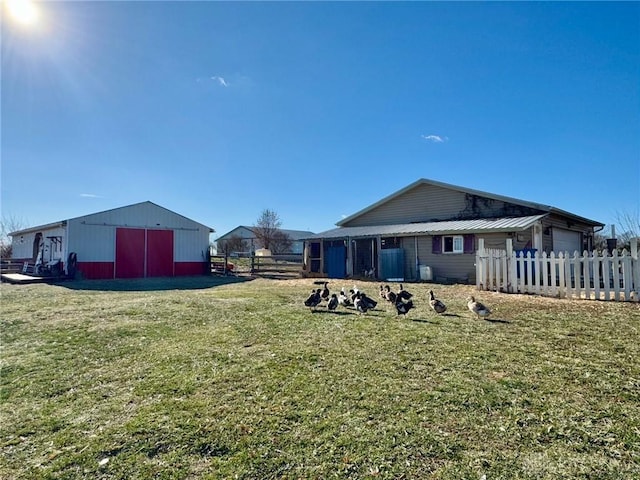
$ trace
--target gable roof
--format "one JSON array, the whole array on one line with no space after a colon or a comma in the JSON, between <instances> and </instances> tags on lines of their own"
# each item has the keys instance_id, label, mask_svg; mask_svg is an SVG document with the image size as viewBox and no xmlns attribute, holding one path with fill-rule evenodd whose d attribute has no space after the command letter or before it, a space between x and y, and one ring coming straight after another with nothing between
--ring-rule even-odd
<instances>
[{"instance_id":1,"label":"gable roof","mask_svg":"<svg viewBox=\"0 0 640 480\"><path fill-rule=\"evenodd\" d=\"M92 213L75 217L73 217L60 221L19 230L8 234L10 236L20 235L22 234L31 233L35 231L46 230L58 227L63 226L69 221L76 220L95 215L99 215L115 211L138 206L141 205L148 204L160 209L164 210L174 215L178 216L191 222L197 223L212 233L216 231L214 229L168 209L150 201L144 201L129 205Z\"/></svg>"},{"instance_id":2,"label":"gable roof","mask_svg":"<svg viewBox=\"0 0 640 480\"><path fill-rule=\"evenodd\" d=\"M305 239L315 235L312 231L307 231L284 229L278 229L282 232L290 237L294 241ZM233 235L234 232L240 229L245 229L250 231L254 235L247 237L240 237L243 239L247 239L256 238L253 229L256 227L252 226L239 225L230 231L219 237L215 240L217 241Z\"/></svg>"},{"instance_id":3,"label":"gable roof","mask_svg":"<svg viewBox=\"0 0 640 480\"><path fill-rule=\"evenodd\" d=\"M604 224L579 216L552 206L537 203L468 188L423 178L415 182L347 217L335 224L340 227L365 214L419 186L424 185L430 185L457 191L464 193L522 206L550 213L554 213L569 217L593 226L604 226Z\"/></svg>"},{"instance_id":4,"label":"gable roof","mask_svg":"<svg viewBox=\"0 0 640 480\"><path fill-rule=\"evenodd\" d=\"M457 220L386 225L349 227L340 227L320 233L308 239L329 239L384 236L412 236L417 234L432 235L479 233L514 232L526 230L549 214L544 214L520 217L506 217L491 219Z\"/></svg>"}]
</instances>

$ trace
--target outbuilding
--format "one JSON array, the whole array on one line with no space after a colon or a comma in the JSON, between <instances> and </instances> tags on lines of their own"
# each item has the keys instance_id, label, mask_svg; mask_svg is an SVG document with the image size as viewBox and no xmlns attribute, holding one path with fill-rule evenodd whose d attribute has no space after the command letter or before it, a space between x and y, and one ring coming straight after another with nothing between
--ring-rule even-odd
<instances>
[{"instance_id":1,"label":"outbuilding","mask_svg":"<svg viewBox=\"0 0 640 480\"><path fill-rule=\"evenodd\" d=\"M34 264L36 271L53 264L68 275L73 275L88 279L136 278L197 275L207 272L211 228L149 201L16 231L9 234L12 238L12 260Z\"/></svg>"}]
</instances>

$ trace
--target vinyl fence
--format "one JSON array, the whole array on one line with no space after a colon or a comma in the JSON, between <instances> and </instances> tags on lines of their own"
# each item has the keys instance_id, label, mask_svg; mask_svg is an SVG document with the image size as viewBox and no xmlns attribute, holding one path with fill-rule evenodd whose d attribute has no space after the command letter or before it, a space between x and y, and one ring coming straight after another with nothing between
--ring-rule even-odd
<instances>
[{"instance_id":1,"label":"vinyl fence","mask_svg":"<svg viewBox=\"0 0 640 480\"><path fill-rule=\"evenodd\" d=\"M476 285L479 290L488 290L512 293L525 293L564 298L578 298L611 301L638 301L638 291L640 287L640 263L638 259L638 239L632 239L630 251L624 250L620 253L616 250L610 253L606 250L599 252L557 252L546 253L518 252L513 250L511 239L507 240L507 250L484 249L484 241L480 239L476 257Z\"/></svg>"}]
</instances>

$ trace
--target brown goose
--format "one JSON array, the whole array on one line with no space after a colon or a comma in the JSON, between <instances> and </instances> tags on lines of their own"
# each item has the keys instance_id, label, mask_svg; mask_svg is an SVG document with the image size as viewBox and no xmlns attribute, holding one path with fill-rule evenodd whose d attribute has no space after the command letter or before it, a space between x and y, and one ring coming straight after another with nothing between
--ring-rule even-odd
<instances>
[{"instance_id":1,"label":"brown goose","mask_svg":"<svg viewBox=\"0 0 640 480\"><path fill-rule=\"evenodd\" d=\"M447 308L445 304L441 301L435 298L434 294L432 290L429 291L430 297L430 302L429 302L431 307L436 313L441 314L445 312Z\"/></svg>"}]
</instances>

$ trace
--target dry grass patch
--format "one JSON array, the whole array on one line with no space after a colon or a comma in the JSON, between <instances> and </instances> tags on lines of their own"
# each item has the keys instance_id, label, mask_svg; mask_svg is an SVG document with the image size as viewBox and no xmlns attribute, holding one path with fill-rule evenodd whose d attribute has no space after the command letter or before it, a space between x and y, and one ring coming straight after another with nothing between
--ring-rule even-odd
<instances>
[{"instance_id":1,"label":"dry grass patch","mask_svg":"<svg viewBox=\"0 0 640 480\"><path fill-rule=\"evenodd\" d=\"M172 281L83 283L66 286L1 286L2 302L1 449L0 478L395 478L486 479L629 478L640 477L640 387L639 346L640 311L637 304L567 300L478 292L472 287L406 283L418 306L402 319L386 304L364 316L349 310L311 312L301 303L314 285L311 279L227 283L223 280L189 279ZM493 321L475 320L465 305L470 293L494 309ZM436 316L428 307L428 290L432 288L448 306L447 316ZM375 297L380 283L357 282L359 287ZM330 281L330 289L351 288L354 282Z\"/></svg>"}]
</instances>

